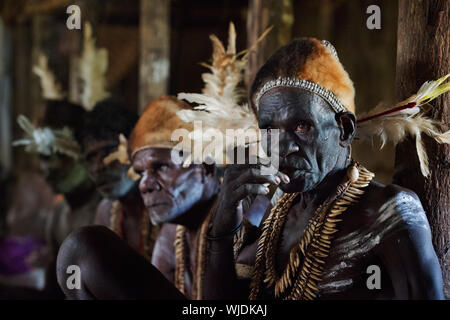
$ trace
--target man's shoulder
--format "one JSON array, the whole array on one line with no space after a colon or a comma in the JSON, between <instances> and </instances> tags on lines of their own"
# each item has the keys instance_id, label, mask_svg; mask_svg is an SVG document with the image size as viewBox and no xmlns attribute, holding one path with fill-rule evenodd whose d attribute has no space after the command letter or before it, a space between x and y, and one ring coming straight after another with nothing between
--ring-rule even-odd
<instances>
[{"instance_id":1,"label":"man's shoulder","mask_svg":"<svg viewBox=\"0 0 450 320\"><path fill-rule=\"evenodd\" d=\"M382 208L389 206L394 206L396 207L400 205L408 204L409 206L413 206L423 208L419 198L415 192L411 190L398 185L394 184L385 185L375 181L370 183L366 192L367 198L369 201L373 201L378 204Z\"/></svg>"},{"instance_id":2,"label":"man's shoulder","mask_svg":"<svg viewBox=\"0 0 450 320\"><path fill-rule=\"evenodd\" d=\"M169 280L172 279L172 275L175 264L175 253L174 242L176 234L176 229L177 225L168 223L162 224L162 226L159 234L155 243L154 249L152 255L152 262Z\"/></svg>"},{"instance_id":3,"label":"man's shoulder","mask_svg":"<svg viewBox=\"0 0 450 320\"><path fill-rule=\"evenodd\" d=\"M364 196L361 200L363 206L368 210L365 210L371 223L385 224L391 227L395 226L408 229L411 228L422 227L428 230L429 228L427 218L419 198L415 192L411 190L395 184L386 185L373 181L368 187Z\"/></svg>"},{"instance_id":4,"label":"man's shoulder","mask_svg":"<svg viewBox=\"0 0 450 320\"><path fill-rule=\"evenodd\" d=\"M105 198L99 202L99 203L96 209L96 212L94 220L94 224L98 224L110 227L110 217L111 211L113 204L113 200Z\"/></svg>"},{"instance_id":5,"label":"man's shoulder","mask_svg":"<svg viewBox=\"0 0 450 320\"><path fill-rule=\"evenodd\" d=\"M166 254L170 251L173 251L174 247L174 241L175 241L177 225L175 224L168 223L164 223L161 227L159 234L156 241L155 248L156 250L156 248L161 249L159 248L163 247Z\"/></svg>"},{"instance_id":6,"label":"man's shoulder","mask_svg":"<svg viewBox=\"0 0 450 320\"><path fill-rule=\"evenodd\" d=\"M160 234L166 236L166 237L175 238L176 230L178 225L170 223L164 223L161 228Z\"/></svg>"},{"instance_id":7,"label":"man's shoulder","mask_svg":"<svg viewBox=\"0 0 450 320\"><path fill-rule=\"evenodd\" d=\"M105 198L99 202L99 203L96 209L97 213L102 212L110 212L113 205L114 200L109 199Z\"/></svg>"}]
</instances>

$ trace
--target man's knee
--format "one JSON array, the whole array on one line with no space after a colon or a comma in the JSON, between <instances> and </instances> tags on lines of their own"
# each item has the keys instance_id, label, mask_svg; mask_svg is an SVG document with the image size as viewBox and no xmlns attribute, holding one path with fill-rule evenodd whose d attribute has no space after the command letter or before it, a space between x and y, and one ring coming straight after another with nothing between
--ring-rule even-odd
<instances>
[{"instance_id":1,"label":"man's knee","mask_svg":"<svg viewBox=\"0 0 450 320\"><path fill-rule=\"evenodd\" d=\"M96 244L103 238L108 237L110 238L115 234L104 226L87 226L76 230L69 235L64 241L59 250L57 258L57 264L56 269L58 282L61 288L67 293L66 289L68 278L74 275L81 267L85 259L88 259L89 253L96 250Z\"/></svg>"}]
</instances>

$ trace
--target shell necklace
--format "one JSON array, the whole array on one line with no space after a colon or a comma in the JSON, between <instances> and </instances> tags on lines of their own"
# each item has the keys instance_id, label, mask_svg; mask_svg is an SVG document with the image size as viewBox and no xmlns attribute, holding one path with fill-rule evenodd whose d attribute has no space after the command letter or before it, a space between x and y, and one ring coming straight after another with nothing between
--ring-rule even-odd
<instances>
[{"instance_id":1,"label":"shell necklace","mask_svg":"<svg viewBox=\"0 0 450 320\"><path fill-rule=\"evenodd\" d=\"M291 249L289 261L282 274L278 275L275 268L276 254L281 234L290 208L298 193L290 193L284 194L271 211L268 217L263 224L262 233L258 243L255 265L250 288L250 300L259 299L264 283L267 288L273 287L275 298L289 300L311 300L317 297L318 285L321 279L325 261L329 254L334 236L338 231L337 224L341 221L338 217L347 210L348 206L357 202L364 193L362 189L367 186L375 175L357 163L353 160L348 169L346 178L336 189L335 193L318 208L310 220L300 241Z\"/></svg>"}]
</instances>

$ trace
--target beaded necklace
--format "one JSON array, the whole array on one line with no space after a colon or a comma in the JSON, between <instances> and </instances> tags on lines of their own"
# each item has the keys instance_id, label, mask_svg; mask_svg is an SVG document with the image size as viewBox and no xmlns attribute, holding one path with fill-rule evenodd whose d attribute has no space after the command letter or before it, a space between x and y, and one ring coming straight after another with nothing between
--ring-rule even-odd
<instances>
[{"instance_id":1,"label":"beaded necklace","mask_svg":"<svg viewBox=\"0 0 450 320\"><path fill-rule=\"evenodd\" d=\"M212 217L216 208L217 200L216 200L202 224L200 228L199 234L196 240L195 253L195 269L193 273L192 299L198 300L202 300L202 288L204 275L204 271L206 266L207 237L207 233L209 229ZM186 236L187 230L184 226L178 225L176 229L176 234L174 243L176 264L175 269L175 285L182 293L186 295L185 275L187 265L189 265L189 248ZM247 219L244 219L242 229L234 235L233 242L233 248L235 259L246 239L246 230L249 228Z\"/></svg>"}]
</instances>

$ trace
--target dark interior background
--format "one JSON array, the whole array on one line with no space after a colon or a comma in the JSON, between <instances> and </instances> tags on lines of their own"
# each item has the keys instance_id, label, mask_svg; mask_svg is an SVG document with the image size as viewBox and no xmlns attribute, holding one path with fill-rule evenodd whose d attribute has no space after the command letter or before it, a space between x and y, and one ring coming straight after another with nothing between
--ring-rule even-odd
<instances>
[{"instance_id":1,"label":"dark interior background","mask_svg":"<svg viewBox=\"0 0 450 320\"><path fill-rule=\"evenodd\" d=\"M50 1L2 0L0 7L1 13L0 34L1 62L0 77L8 89L2 91L1 108L1 138L0 143L2 167L17 173L36 169L36 161L19 148L12 149L10 145L12 140L19 137L21 133L15 121L19 114L24 114L34 120L39 118L43 109L39 79L30 71L39 51L48 56L50 66L65 89L70 92L73 81L71 77L71 62L81 49L81 31L68 30L65 23L68 16L65 11L69 4L78 3L82 9L82 21L91 21L98 47L105 47L109 54L109 68L107 74L109 89L115 99L124 103L130 109L137 110L139 90L140 0L110 0ZM337 49L340 59L354 82L356 90L357 113L369 110L381 101L395 103L395 74L397 19L397 1L389 0L293 0L293 14L292 37L311 36L329 40ZM202 89L201 73L206 70L198 63L210 60L211 51L210 34L214 33L221 39L226 40L229 21L234 21L237 31L237 49L247 48L247 29L248 1L238 0L199 0L195 1L171 0L170 5L170 73L168 93L173 94L180 92L198 92ZM391 180L394 151L388 147L381 152L367 152L367 148L378 148L377 143L354 146L354 156L377 174L378 180L387 183ZM366 9L371 3L381 7L381 30L368 30L366 26Z\"/></svg>"}]
</instances>

